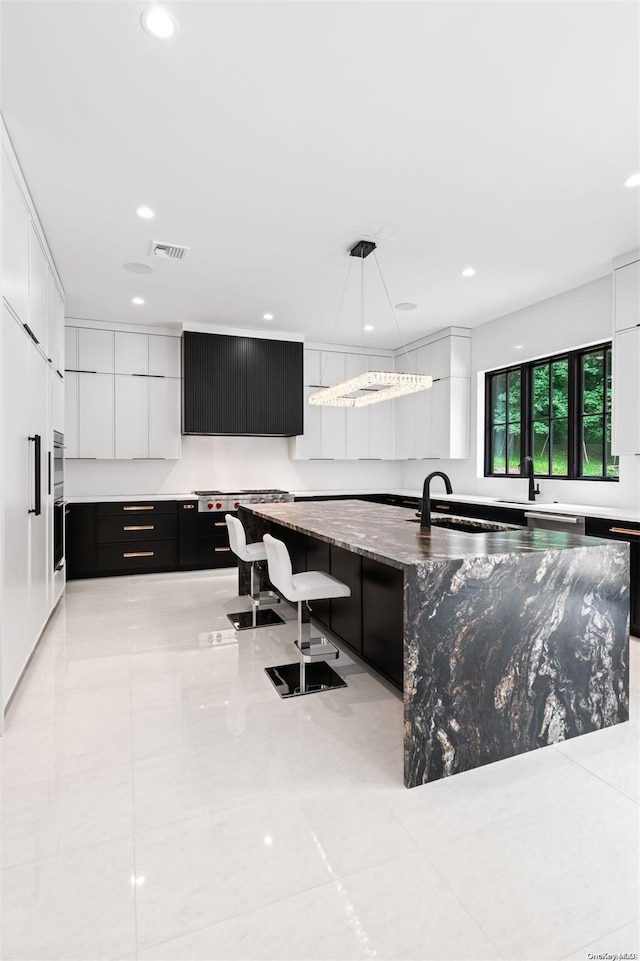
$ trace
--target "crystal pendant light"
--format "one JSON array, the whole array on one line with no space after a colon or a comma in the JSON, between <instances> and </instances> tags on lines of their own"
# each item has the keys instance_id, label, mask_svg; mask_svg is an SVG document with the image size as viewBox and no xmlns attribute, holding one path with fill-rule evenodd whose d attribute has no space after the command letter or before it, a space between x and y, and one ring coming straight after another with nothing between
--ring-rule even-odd
<instances>
[{"instance_id":1,"label":"crystal pendant light","mask_svg":"<svg viewBox=\"0 0 640 961\"><path fill-rule=\"evenodd\" d=\"M434 380L430 375L410 372L381 371L372 370L327 388L322 388L310 395L309 402L311 405L356 408L392 399L431 388ZM363 344L364 349L364 259L376 249L376 244L370 241L360 240L350 251L350 256L361 258L361 321ZM377 265L392 311L393 307L376 258L374 254L374 259ZM332 334L336 333L337 317ZM395 325L400 329L394 314Z\"/></svg>"}]
</instances>

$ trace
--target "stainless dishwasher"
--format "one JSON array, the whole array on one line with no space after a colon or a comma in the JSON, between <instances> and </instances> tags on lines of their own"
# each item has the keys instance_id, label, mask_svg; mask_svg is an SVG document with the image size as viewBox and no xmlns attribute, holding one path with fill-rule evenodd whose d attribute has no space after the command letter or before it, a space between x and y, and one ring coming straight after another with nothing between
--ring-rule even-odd
<instances>
[{"instance_id":1,"label":"stainless dishwasher","mask_svg":"<svg viewBox=\"0 0 640 961\"><path fill-rule=\"evenodd\" d=\"M525 513L528 527L534 529L541 529L559 531L581 535L585 534L585 517L571 514L554 514L540 513L531 511Z\"/></svg>"}]
</instances>

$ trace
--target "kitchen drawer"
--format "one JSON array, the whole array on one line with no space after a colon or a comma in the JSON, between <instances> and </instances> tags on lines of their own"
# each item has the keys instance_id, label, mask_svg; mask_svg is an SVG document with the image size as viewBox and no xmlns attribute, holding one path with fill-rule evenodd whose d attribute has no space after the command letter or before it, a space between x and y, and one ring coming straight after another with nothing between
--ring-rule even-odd
<instances>
[{"instance_id":1,"label":"kitchen drawer","mask_svg":"<svg viewBox=\"0 0 640 961\"><path fill-rule=\"evenodd\" d=\"M110 503L109 502L97 503L97 513L98 517L106 515L122 516L143 515L145 516L161 514L176 514L176 502L171 500L165 501L156 501L150 500L137 502L133 501L114 502Z\"/></svg>"},{"instance_id":2,"label":"kitchen drawer","mask_svg":"<svg viewBox=\"0 0 640 961\"><path fill-rule=\"evenodd\" d=\"M623 540L633 543L637 542L640 543L640 522L624 521L600 518L593 518L587 517L585 520L585 533L588 535Z\"/></svg>"},{"instance_id":3,"label":"kitchen drawer","mask_svg":"<svg viewBox=\"0 0 640 961\"><path fill-rule=\"evenodd\" d=\"M210 566L235 566L237 563L237 557L231 550L227 541L217 538L205 538L198 540L197 552L198 564Z\"/></svg>"},{"instance_id":4,"label":"kitchen drawer","mask_svg":"<svg viewBox=\"0 0 640 961\"><path fill-rule=\"evenodd\" d=\"M198 537L210 536L214 536L223 534L227 537L227 525L225 519L225 514L230 512L199 512L197 521ZM233 516L238 516L235 512Z\"/></svg>"},{"instance_id":5,"label":"kitchen drawer","mask_svg":"<svg viewBox=\"0 0 640 961\"><path fill-rule=\"evenodd\" d=\"M177 515L162 514L154 515L150 513L116 516L110 515L97 517L97 540L98 544L117 542L168 540L177 538Z\"/></svg>"},{"instance_id":6,"label":"kitchen drawer","mask_svg":"<svg viewBox=\"0 0 640 961\"><path fill-rule=\"evenodd\" d=\"M176 568L178 563L178 547L177 540L166 540L162 541L139 541L134 544L99 544L97 548L97 569L103 572L111 571L118 572L129 570L142 571L152 571L159 568Z\"/></svg>"}]
</instances>

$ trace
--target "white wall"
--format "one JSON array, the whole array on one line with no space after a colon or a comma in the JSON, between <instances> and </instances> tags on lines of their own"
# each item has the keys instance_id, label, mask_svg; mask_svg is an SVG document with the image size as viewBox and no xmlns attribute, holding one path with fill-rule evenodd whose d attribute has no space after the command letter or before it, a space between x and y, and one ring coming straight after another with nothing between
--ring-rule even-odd
<instances>
[{"instance_id":1,"label":"white wall","mask_svg":"<svg viewBox=\"0 0 640 961\"><path fill-rule=\"evenodd\" d=\"M291 490L319 490L399 488L403 465L399 462L307 462L289 460L289 439L256 437L205 437L183 436L182 457L180 461L67 461L66 466L65 489L66 496L123 494L184 493L197 489L217 489L226 490L264 487Z\"/></svg>"},{"instance_id":2,"label":"white wall","mask_svg":"<svg viewBox=\"0 0 640 961\"><path fill-rule=\"evenodd\" d=\"M473 329L471 343L471 432L470 459L465 461L436 461L404 462L401 486L412 489L421 486L426 474L435 469L442 469L450 476L455 492L514 498L526 497L527 481L520 478L484 478L483 473L483 372L612 338L612 279L611 275L533 305ZM540 480L541 500L611 507L640 507L640 457L629 456L620 458L620 479L618 483L586 481Z\"/></svg>"}]
</instances>

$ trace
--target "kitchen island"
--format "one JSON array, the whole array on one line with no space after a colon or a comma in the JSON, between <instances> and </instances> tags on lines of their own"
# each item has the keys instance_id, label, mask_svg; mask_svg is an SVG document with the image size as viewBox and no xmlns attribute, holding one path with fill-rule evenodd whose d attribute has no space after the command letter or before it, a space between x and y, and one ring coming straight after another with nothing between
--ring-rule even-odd
<instances>
[{"instance_id":1,"label":"kitchen island","mask_svg":"<svg viewBox=\"0 0 640 961\"><path fill-rule=\"evenodd\" d=\"M408 509L353 501L255 505L240 512L250 542L269 532L287 542L295 570L325 569L351 585L352 597L314 605L314 613L329 631L402 689L404 700L404 781L408 788L628 720L629 549L627 544L551 531L514 528L474 533L435 527L423 532Z\"/></svg>"}]
</instances>

